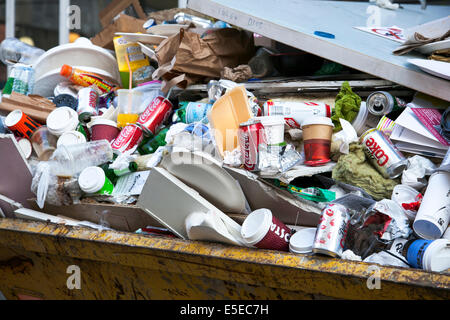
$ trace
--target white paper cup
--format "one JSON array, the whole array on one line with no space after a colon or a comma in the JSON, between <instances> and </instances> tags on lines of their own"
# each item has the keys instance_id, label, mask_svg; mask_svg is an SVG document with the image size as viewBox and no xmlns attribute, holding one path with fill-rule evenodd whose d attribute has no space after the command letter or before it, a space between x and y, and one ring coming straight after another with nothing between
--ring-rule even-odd
<instances>
[{"instance_id":1,"label":"white paper cup","mask_svg":"<svg viewBox=\"0 0 450 320\"><path fill-rule=\"evenodd\" d=\"M280 144L284 142L284 133L285 121L283 116L262 116L260 117L255 117L255 119L260 120L265 130L268 145L276 145Z\"/></svg>"},{"instance_id":2,"label":"white paper cup","mask_svg":"<svg viewBox=\"0 0 450 320\"><path fill-rule=\"evenodd\" d=\"M70 131L74 131L77 127L79 122L78 119L78 115L76 111L68 107L59 107L51 112L48 116L46 121L47 127L51 134L57 136L61 136L65 132Z\"/></svg>"},{"instance_id":3,"label":"white paper cup","mask_svg":"<svg viewBox=\"0 0 450 320\"><path fill-rule=\"evenodd\" d=\"M450 173L441 171L435 173L430 177L427 189L413 224L413 228L416 234L422 238L430 240L441 238L450 221Z\"/></svg>"},{"instance_id":4,"label":"white paper cup","mask_svg":"<svg viewBox=\"0 0 450 320\"><path fill-rule=\"evenodd\" d=\"M63 133L59 138L57 142L57 147L61 146L62 145L71 145L81 143L85 143L87 142L85 137L81 132L75 131L70 131Z\"/></svg>"}]
</instances>

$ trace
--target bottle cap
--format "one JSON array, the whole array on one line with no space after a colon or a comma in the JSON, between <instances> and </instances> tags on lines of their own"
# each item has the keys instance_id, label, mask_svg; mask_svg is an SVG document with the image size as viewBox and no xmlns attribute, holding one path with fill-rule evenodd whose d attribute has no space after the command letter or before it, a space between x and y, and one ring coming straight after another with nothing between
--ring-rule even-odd
<instances>
[{"instance_id":1,"label":"bottle cap","mask_svg":"<svg viewBox=\"0 0 450 320\"><path fill-rule=\"evenodd\" d=\"M72 73L72 67L68 65L64 65L61 67L60 74L65 77L69 77Z\"/></svg>"}]
</instances>

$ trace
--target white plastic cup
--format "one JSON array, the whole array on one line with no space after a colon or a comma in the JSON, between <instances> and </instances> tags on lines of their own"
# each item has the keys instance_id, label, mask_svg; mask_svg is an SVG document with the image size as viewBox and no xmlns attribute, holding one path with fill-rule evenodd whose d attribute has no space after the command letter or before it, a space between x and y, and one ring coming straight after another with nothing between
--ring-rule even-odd
<instances>
[{"instance_id":1,"label":"white plastic cup","mask_svg":"<svg viewBox=\"0 0 450 320\"><path fill-rule=\"evenodd\" d=\"M260 120L264 127L267 140L267 144L272 145L278 145L284 142L284 133L285 121L283 116L263 116L254 118Z\"/></svg>"},{"instance_id":2,"label":"white plastic cup","mask_svg":"<svg viewBox=\"0 0 450 320\"><path fill-rule=\"evenodd\" d=\"M71 108L67 107L59 107L51 112L48 116L46 121L47 127L50 132L51 133L56 136L60 136L64 133L70 131L74 131L77 127L79 123L78 119L78 115L76 111Z\"/></svg>"},{"instance_id":3,"label":"white plastic cup","mask_svg":"<svg viewBox=\"0 0 450 320\"><path fill-rule=\"evenodd\" d=\"M110 180L106 176L103 170L98 167L93 166L84 169L81 173L78 179L78 183L80 187L85 193L90 194L111 194L114 188L114 186Z\"/></svg>"},{"instance_id":4,"label":"white plastic cup","mask_svg":"<svg viewBox=\"0 0 450 320\"><path fill-rule=\"evenodd\" d=\"M431 175L424 197L413 224L413 228L416 234L422 238L430 240L441 238L450 221L450 172L439 171Z\"/></svg>"},{"instance_id":5,"label":"white plastic cup","mask_svg":"<svg viewBox=\"0 0 450 320\"><path fill-rule=\"evenodd\" d=\"M289 243L289 248L290 252L302 254L311 253L314 242L316 232L317 228L305 228L298 231L291 236Z\"/></svg>"},{"instance_id":6,"label":"white plastic cup","mask_svg":"<svg viewBox=\"0 0 450 320\"><path fill-rule=\"evenodd\" d=\"M82 143L87 143L86 138L81 132L77 131L70 131L63 133L58 139L57 143L57 147L60 147L62 145L70 145Z\"/></svg>"},{"instance_id":7,"label":"white plastic cup","mask_svg":"<svg viewBox=\"0 0 450 320\"><path fill-rule=\"evenodd\" d=\"M284 251L289 251L289 240L292 230L290 229L283 223L275 217L269 209L258 209L249 214L243 223L241 230L241 234L247 245L263 249L270 249Z\"/></svg>"},{"instance_id":8,"label":"white plastic cup","mask_svg":"<svg viewBox=\"0 0 450 320\"><path fill-rule=\"evenodd\" d=\"M411 210L407 210L403 208L402 204L405 203L410 203L415 202L419 200L419 197L421 197L419 192L413 188L407 185L405 185L399 184L394 187L391 198L394 201L402 208L406 216L407 216L410 221L414 221L414 220L416 216L417 212Z\"/></svg>"}]
</instances>

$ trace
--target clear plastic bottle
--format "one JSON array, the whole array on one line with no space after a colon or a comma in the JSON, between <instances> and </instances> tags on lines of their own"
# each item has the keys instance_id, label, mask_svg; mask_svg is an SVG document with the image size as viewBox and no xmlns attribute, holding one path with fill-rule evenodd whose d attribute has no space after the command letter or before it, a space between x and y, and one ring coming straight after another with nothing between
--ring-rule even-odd
<instances>
[{"instance_id":1,"label":"clear plastic bottle","mask_svg":"<svg viewBox=\"0 0 450 320\"><path fill-rule=\"evenodd\" d=\"M57 148L50 159L52 173L58 176L66 177L70 177L82 171L86 168L92 166L98 166L113 160L113 152L109 142L106 140L97 140L81 144L67 145L63 145Z\"/></svg>"},{"instance_id":2,"label":"clear plastic bottle","mask_svg":"<svg viewBox=\"0 0 450 320\"><path fill-rule=\"evenodd\" d=\"M34 71L31 67L21 64L17 64L13 66L3 90L3 94L10 94L13 92L15 92L26 95L33 93L34 81Z\"/></svg>"},{"instance_id":3,"label":"clear plastic bottle","mask_svg":"<svg viewBox=\"0 0 450 320\"><path fill-rule=\"evenodd\" d=\"M43 54L46 52L39 48L34 47L27 44L14 37L9 37L2 41L0 45L0 59L3 63L11 65L19 62L24 64L31 65Z\"/></svg>"}]
</instances>

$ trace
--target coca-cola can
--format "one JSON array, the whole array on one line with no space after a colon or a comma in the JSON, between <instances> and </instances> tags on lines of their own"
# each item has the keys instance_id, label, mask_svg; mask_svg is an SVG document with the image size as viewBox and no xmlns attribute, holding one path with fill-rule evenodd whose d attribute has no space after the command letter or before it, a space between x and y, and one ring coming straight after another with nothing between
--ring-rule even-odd
<instances>
[{"instance_id":1,"label":"coca-cola can","mask_svg":"<svg viewBox=\"0 0 450 320\"><path fill-rule=\"evenodd\" d=\"M369 160L374 166L383 176L383 177L393 179L399 177L407 167L408 161L404 156L383 132L374 128L367 131L360 136L360 141L364 148L365 153Z\"/></svg>"},{"instance_id":2,"label":"coca-cola can","mask_svg":"<svg viewBox=\"0 0 450 320\"><path fill-rule=\"evenodd\" d=\"M344 250L347 233L350 220L350 216L348 210L344 205L336 203L330 203L323 209L320 221L316 232L312 251L315 253L328 255L334 257L341 257Z\"/></svg>"},{"instance_id":3,"label":"coca-cola can","mask_svg":"<svg viewBox=\"0 0 450 320\"><path fill-rule=\"evenodd\" d=\"M88 113L97 117L98 113L97 109L99 97L97 91L90 87L86 87L79 90L78 95L78 104L77 111L78 115L85 113Z\"/></svg>"},{"instance_id":4,"label":"coca-cola can","mask_svg":"<svg viewBox=\"0 0 450 320\"><path fill-rule=\"evenodd\" d=\"M241 159L245 169L249 171L259 171L258 160L259 162L259 145L266 142L264 127L260 120L251 120L244 123L240 124L238 131L238 135L240 148L241 152Z\"/></svg>"},{"instance_id":5,"label":"coca-cola can","mask_svg":"<svg viewBox=\"0 0 450 320\"><path fill-rule=\"evenodd\" d=\"M140 126L147 134L155 135L159 128L168 117L169 117L173 107L172 103L167 99L161 96L156 96L151 102L140 116L136 124Z\"/></svg>"},{"instance_id":6,"label":"coca-cola can","mask_svg":"<svg viewBox=\"0 0 450 320\"><path fill-rule=\"evenodd\" d=\"M134 152L143 138L143 131L140 127L135 124L129 124L123 128L119 134L112 143L111 145L113 152L118 153L122 153L126 151Z\"/></svg>"}]
</instances>

